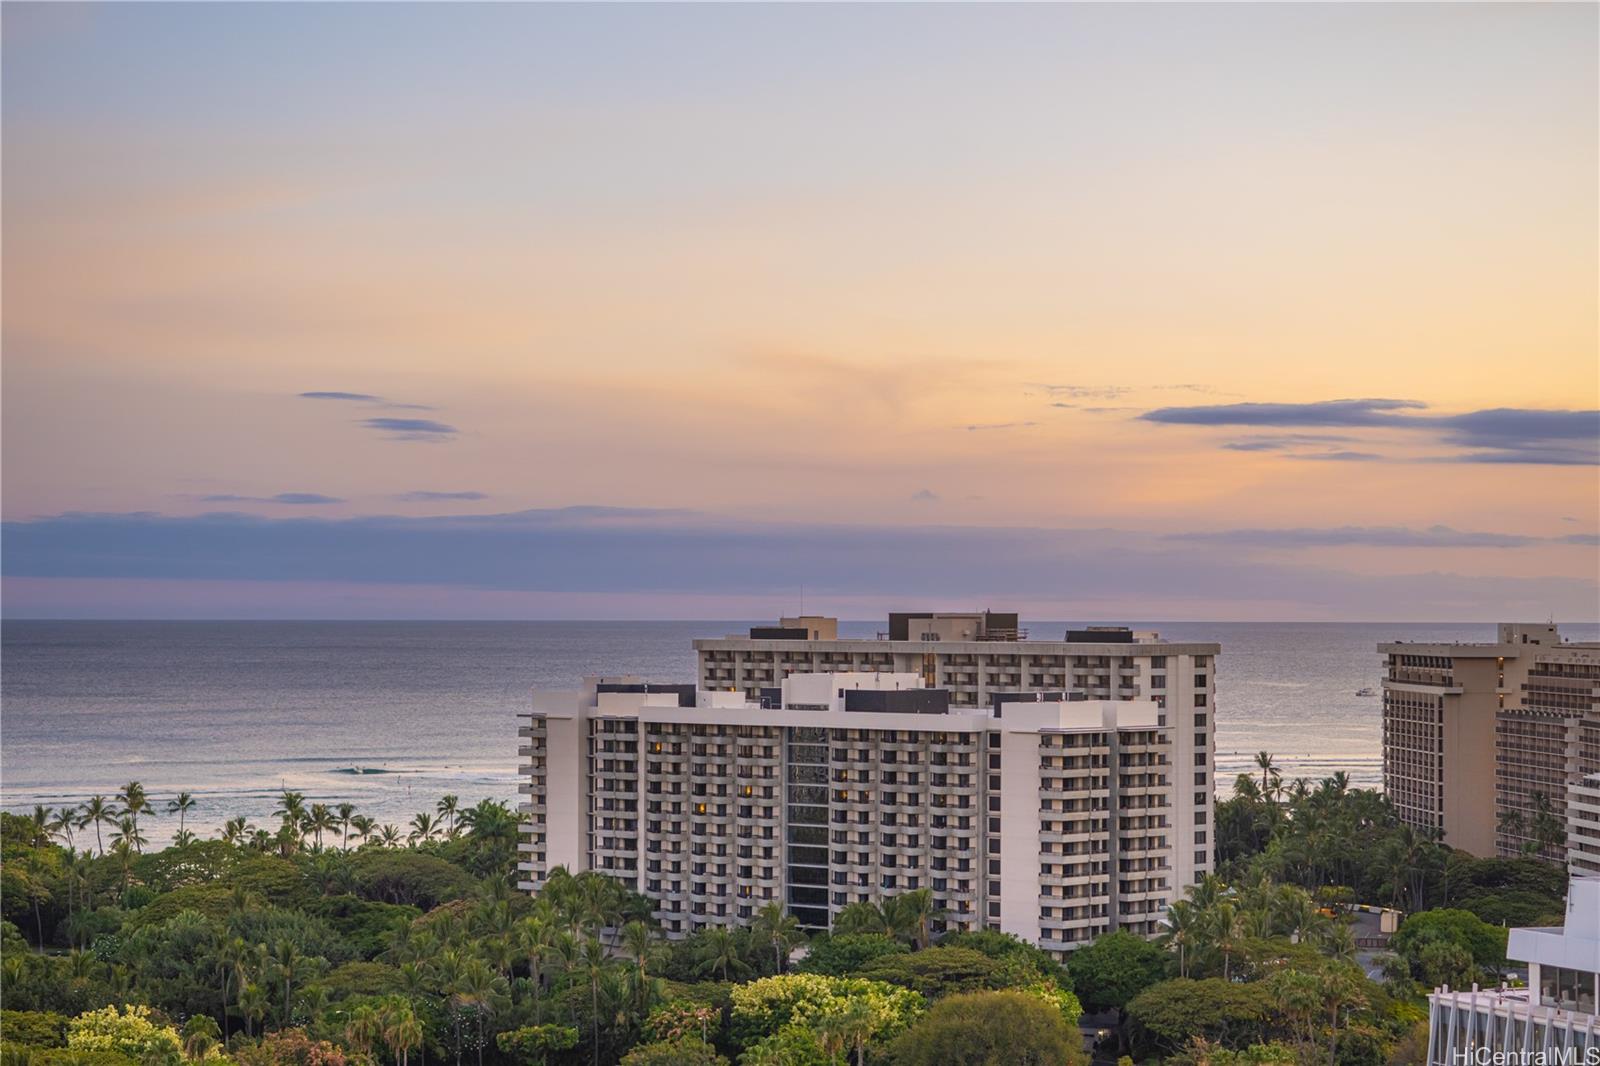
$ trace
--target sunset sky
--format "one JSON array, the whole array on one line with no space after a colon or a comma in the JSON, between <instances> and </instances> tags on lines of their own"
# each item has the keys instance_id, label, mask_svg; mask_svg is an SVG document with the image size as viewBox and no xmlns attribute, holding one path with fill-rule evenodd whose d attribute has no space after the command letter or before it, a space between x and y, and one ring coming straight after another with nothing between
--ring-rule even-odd
<instances>
[{"instance_id":1,"label":"sunset sky","mask_svg":"<svg viewBox=\"0 0 1600 1066\"><path fill-rule=\"evenodd\" d=\"M7 5L3 21L3 571L7 615L150 617L764 617L799 605L863 619L896 605L1011 606L1048 619L1596 619L1600 534L1600 242L1596 5L1018 6Z\"/></svg>"}]
</instances>

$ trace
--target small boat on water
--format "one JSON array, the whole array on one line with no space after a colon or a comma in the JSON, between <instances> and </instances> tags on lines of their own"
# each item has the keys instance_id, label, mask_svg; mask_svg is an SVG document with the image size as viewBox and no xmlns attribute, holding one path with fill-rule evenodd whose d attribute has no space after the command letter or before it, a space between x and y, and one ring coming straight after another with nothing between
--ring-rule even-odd
<instances>
[{"instance_id":1,"label":"small boat on water","mask_svg":"<svg viewBox=\"0 0 1600 1066\"><path fill-rule=\"evenodd\" d=\"M1356 691L1355 695L1359 697L1374 697L1378 694L1372 687L1362 687Z\"/></svg>"}]
</instances>

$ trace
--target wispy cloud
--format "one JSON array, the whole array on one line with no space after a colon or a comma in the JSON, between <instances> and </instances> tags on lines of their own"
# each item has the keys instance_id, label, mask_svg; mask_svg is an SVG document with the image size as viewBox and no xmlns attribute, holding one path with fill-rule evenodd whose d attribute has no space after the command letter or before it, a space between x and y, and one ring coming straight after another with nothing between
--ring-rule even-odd
<instances>
[{"instance_id":1,"label":"wispy cloud","mask_svg":"<svg viewBox=\"0 0 1600 1066\"><path fill-rule=\"evenodd\" d=\"M1356 546L1394 548L1517 548L1544 543L1583 543L1568 537L1543 537L1506 533L1463 531L1439 524L1428 528L1347 526L1324 528L1236 529L1168 534L1167 540L1277 549Z\"/></svg>"},{"instance_id":2,"label":"wispy cloud","mask_svg":"<svg viewBox=\"0 0 1600 1066\"><path fill-rule=\"evenodd\" d=\"M368 428L388 435L387 439L405 441L445 441L456 435L458 431L455 427L435 420L415 418L374 417L362 420L361 424Z\"/></svg>"},{"instance_id":3,"label":"wispy cloud","mask_svg":"<svg viewBox=\"0 0 1600 1066\"><path fill-rule=\"evenodd\" d=\"M375 405L388 409L401 410L434 410L432 405L394 401L375 394L341 391L308 391L297 394L299 398L318 400L330 400Z\"/></svg>"},{"instance_id":4,"label":"wispy cloud","mask_svg":"<svg viewBox=\"0 0 1600 1066\"><path fill-rule=\"evenodd\" d=\"M1225 442L1220 446L1225 449L1250 452L1261 451L1277 451L1330 443L1348 442L1355 439L1347 435L1329 434L1282 434L1280 435L1258 435L1248 436L1232 441Z\"/></svg>"},{"instance_id":5,"label":"wispy cloud","mask_svg":"<svg viewBox=\"0 0 1600 1066\"><path fill-rule=\"evenodd\" d=\"M1351 450L1338 450L1326 452L1300 452L1288 454L1286 458L1305 461L1359 462L1381 461L1384 457L1376 453Z\"/></svg>"},{"instance_id":6,"label":"wispy cloud","mask_svg":"<svg viewBox=\"0 0 1600 1066\"><path fill-rule=\"evenodd\" d=\"M1100 385L1096 386L1034 382L1024 382L1024 388L1029 391L1042 392L1051 397L1067 397L1079 399L1117 399L1133 391L1131 386L1109 385Z\"/></svg>"},{"instance_id":7,"label":"wispy cloud","mask_svg":"<svg viewBox=\"0 0 1600 1066\"><path fill-rule=\"evenodd\" d=\"M915 502L932 502L940 500L939 494L928 488L923 488L912 494L911 500Z\"/></svg>"},{"instance_id":8,"label":"wispy cloud","mask_svg":"<svg viewBox=\"0 0 1600 1066\"><path fill-rule=\"evenodd\" d=\"M1555 410L1498 408L1443 415L1421 414L1428 405L1414 400L1367 398L1298 403L1249 403L1161 408L1140 414L1139 419L1155 423L1206 426L1230 426L1391 428L1428 432L1441 444L1472 450L1436 457L1431 461L1557 465L1594 465L1600 462L1600 410ZM1225 443L1221 446L1247 450Z\"/></svg>"},{"instance_id":9,"label":"wispy cloud","mask_svg":"<svg viewBox=\"0 0 1600 1066\"><path fill-rule=\"evenodd\" d=\"M1391 426L1397 424L1397 412L1425 409L1426 405L1416 401L1374 398L1321 401L1309 403L1247 403L1159 408L1140 415L1141 420L1160 423L1215 426Z\"/></svg>"},{"instance_id":10,"label":"wispy cloud","mask_svg":"<svg viewBox=\"0 0 1600 1066\"><path fill-rule=\"evenodd\" d=\"M1036 421L1018 421L1016 422L976 424L968 424L965 429L970 432L977 431L1000 430L1031 427L1038 425Z\"/></svg>"},{"instance_id":11,"label":"wispy cloud","mask_svg":"<svg viewBox=\"0 0 1600 1066\"><path fill-rule=\"evenodd\" d=\"M345 499L316 493L298 492L287 492L269 496L256 496L232 494L212 494L199 497L201 502L214 503L271 503L293 505L323 505L343 503Z\"/></svg>"},{"instance_id":12,"label":"wispy cloud","mask_svg":"<svg viewBox=\"0 0 1600 1066\"><path fill-rule=\"evenodd\" d=\"M300 398L319 400L328 400L370 403L385 403L381 397L370 394L339 391L308 391L298 394Z\"/></svg>"},{"instance_id":13,"label":"wispy cloud","mask_svg":"<svg viewBox=\"0 0 1600 1066\"><path fill-rule=\"evenodd\" d=\"M440 491L417 490L394 495L392 498L398 501L405 502L468 501L478 501L490 498L488 494L477 491Z\"/></svg>"}]
</instances>

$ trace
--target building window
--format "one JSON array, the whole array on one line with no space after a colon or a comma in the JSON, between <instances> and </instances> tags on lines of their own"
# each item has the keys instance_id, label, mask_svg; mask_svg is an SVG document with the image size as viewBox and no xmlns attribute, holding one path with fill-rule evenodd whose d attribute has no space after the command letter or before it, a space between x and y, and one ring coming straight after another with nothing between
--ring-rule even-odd
<instances>
[{"instance_id":1,"label":"building window","mask_svg":"<svg viewBox=\"0 0 1600 1066\"><path fill-rule=\"evenodd\" d=\"M1207 698L1205 693L1196 693L1194 697L1194 706L1199 707L1207 706Z\"/></svg>"},{"instance_id":2,"label":"building window","mask_svg":"<svg viewBox=\"0 0 1600 1066\"><path fill-rule=\"evenodd\" d=\"M1206 719L1207 717L1205 713L1196 713L1194 716L1194 727L1201 728L1205 727L1207 723Z\"/></svg>"},{"instance_id":3,"label":"building window","mask_svg":"<svg viewBox=\"0 0 1600 1066\"><path fill-rule=\"evenodd\" d=\"M1206 774L1203 772L1197 772L1195 775L1195 786L1202 786L1206 784Z\"/></svg>"},{"instance_id":4,"label":"building window","mask_svg":"<svg viewBox=\"0 0 1600 1066\"><path fill-rule=\"evenodd\" d=\"M1196 851L1194 854L1195 858L1194 860L1197 865L1204 865L1208 860L1208 852L1204 851Z\"/></svg>"}]
</instances>

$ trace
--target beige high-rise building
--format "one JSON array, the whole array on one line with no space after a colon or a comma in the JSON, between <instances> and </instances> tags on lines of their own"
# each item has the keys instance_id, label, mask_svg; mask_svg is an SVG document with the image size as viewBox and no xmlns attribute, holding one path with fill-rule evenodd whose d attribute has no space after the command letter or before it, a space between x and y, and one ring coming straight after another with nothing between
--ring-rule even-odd
<instances>
[{"instance_id":1,"label":"beige high-rise building","mask_svg":"<svg viewBox=\"0 0 1600 1066\"><path fill-rule=\"evenodd\" d=\"M1005 930L1055 951L1067 951L1114 927L1153 935L1168 904L1211 863L1210 789L1211 717L1209 674L1219 647L1133 642L1127 630L1096 631L1118 646L1063 642L1074 654L1022 641L1013 619L1010 653L1035 659L1053 680L1030 691L999 681L979 706L927 681L918 651L917 670L851 670L844 661L760 678L753 692L716 685L653 685L634 678L592 679L581 692L538 692L522 731L524 836L519 865L522 887L535 891L556 865L618 876L652 900L663 929L674 938L707 926L746 923L765 902L780 901L807 926L825 929L843 906L927 887L950 928ZM843 641L761 636L759 628L748 646L826 644L830 655L856 654L839 646L867 643L892 657L906 641ZM1072 687L1073 657L1093 664L1085 684ZM1179 709L1168 700L1197 693L1207 698ZM963 638L947 645L959 656L973 655Z\"/></svg>"},{"instance_id":2,"label":"beige high-rise building","mask_svg":"<svg viewBox=\"0 0 1600 1066\"><path fill-rule=\"evenodd\" d=\"M1446 843L1480 856L1525 854L1543 829L1565 824L1568 785L1600 769L1600 644L1562 642L1555 624L1500 624L1495 642L1471 644L1392 643L1377 646L1387 661L1383 687L1384 788L1405 822L1442 832ZM1551 841L1539 853L1550 861L1565 861L1565 848Z\"/></svg>"}]
</instances>

